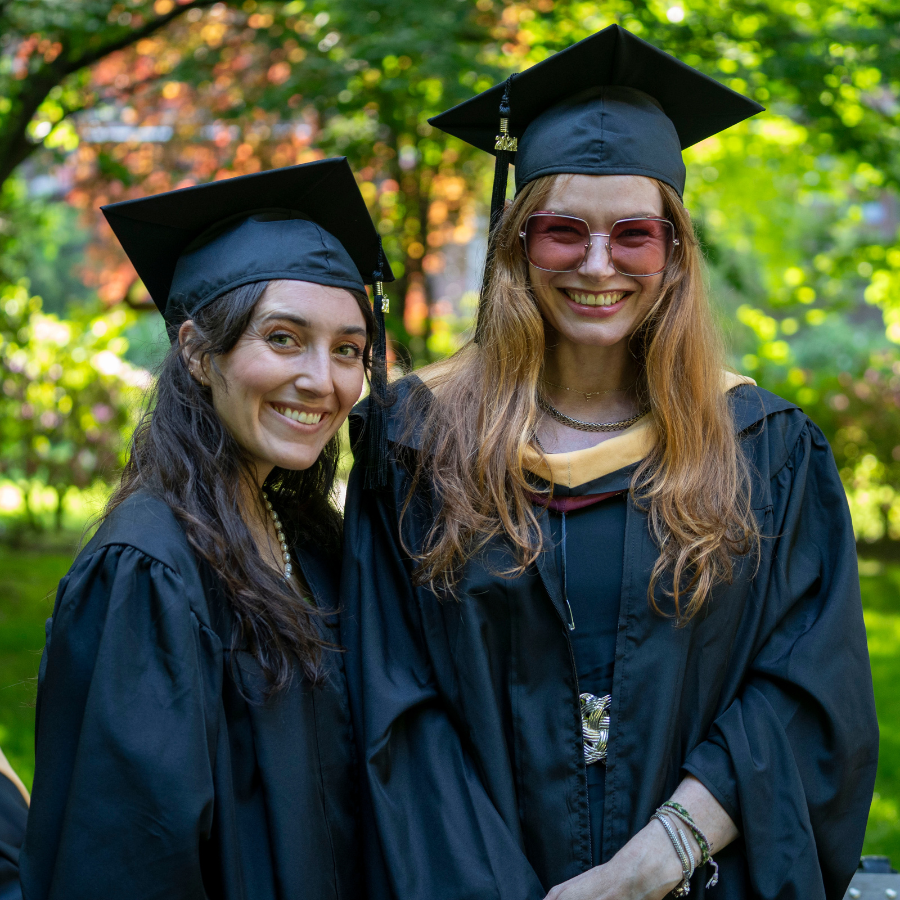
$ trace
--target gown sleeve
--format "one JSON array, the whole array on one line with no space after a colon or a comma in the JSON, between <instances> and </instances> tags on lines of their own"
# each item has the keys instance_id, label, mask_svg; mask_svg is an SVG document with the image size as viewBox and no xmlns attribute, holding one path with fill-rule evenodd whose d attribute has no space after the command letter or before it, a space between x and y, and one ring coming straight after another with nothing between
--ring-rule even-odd
<instances>
[{"instance_id":1,"label":"gown sleeve","mask_svg":"<svg viewBox=\"0 0 900 900\"><path fill-rule=\"evenodd\" d=\"M20 862L24 900L90 900L119 897L129 900L206 900L200 862L200 845L211 829L213 803L212 761L214 750L202 660L222 651L191 613L183 581L173 569L133 548L113 544L78 560L60 586L41 666L36 725L36 771L27 831Z\"/></svg>"},{"instance_id":2,"label":"gown sleeve","mask_svg":"<svg viewBox=\"0 0 900 900\"><path fill-rule=\"evenodd\" d=\"M347 650L346 663L354 722L363 769L367 877L372 900L464 900L540 900L546 895L513 830L519 826L498 811L476 770L439 689L420 606L419 592L411 586L412 563L400 545L398 520L409 482L400 466L393 463L390 486L384 491L362 491L362 466L357 464L351 476L345 519L345 556L342 591L342 637ZM424 601L438 602L430 593Z\"/></svg>"},{"instance_id":3,"label":"gown sleeve","mask_svg":"<svg viewBox=\"0 0 900 900\"><path fill-rule=\"evenodd\" d=\"M757 580L744 619L753 623L735 642L736 667L745 671L739 690L714 723L708 738L691 752L683 768L700 779L729 812L742 834L754 898L841 898L858 863L872 794L877 760L878 730L860 594L854 537L847 502L828 443L817 427L807 422L784 466L771 479L771 508L767 512Z\"/></svg>"},{"instance_id":4,"label":"gown sleeve","mask_svg":"<svg viewBox=\"0 0 900 900\"><path fill-rule=\"evenodd\" d=\"M21 891L19 885L19 861L20 849L24 835L28 810L26 801L18 786L4 774L0 773L0 900L21 900Z\"/></svg>"}]
</instances>

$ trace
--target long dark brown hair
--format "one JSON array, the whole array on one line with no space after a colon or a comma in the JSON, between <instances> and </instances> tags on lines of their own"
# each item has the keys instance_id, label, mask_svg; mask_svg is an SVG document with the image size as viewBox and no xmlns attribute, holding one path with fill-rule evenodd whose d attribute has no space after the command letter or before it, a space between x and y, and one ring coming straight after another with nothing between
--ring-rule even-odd
<instances>
[{"instance_id":1,"label":"long dark brown hair","mask_svg":"<svg viewBox=\"0 0 900 900\"><path fill-rule=\"evenodd\" d=\"M541 533L530 495L534 489L523 462L539 420L537 397L544 363L545 325L528 277L528 265L518 236L530 214L544 206L555 181L567 175L536 178L522 190L497 227L487 289L479 316L478 343L471 339L457 354L418 373L423 381L413 405L427 410L422 432L428 436L413 483L426 474L439 497L439 511L418 558L417 580L443 594L453 594L464 562L498 536L506 537L515 554L508 576L520 573L542 552ZM759 541L749 501L746 463L735 436L730 404L722 389L724 349L707 303L700 250L687 212L673 188L657 181L667 218L673 220L680 244L662 282L658 298L631 339L631 349L641 368L641 394L654 413L655 445L634 473L631 490L636 501L648 511L651 531L660 552L649 583L652 604L654 585L663 579L678 622L685 623L701 609L716 581L732 579L732 556L749 553Z\"/></svg>"},{"instance_id":2,"label":"long dark brown hair","mask_svg":"<svg viewBox=\"0 0 900 900\"><path fill-rule=\"evenodd\" d=\"M218 575L232 606L235 622L234 645L244 641L265 675L272 692L289 684L295 659L314 682L319 677L322 651L329 645L317 621L325 610L301 598L261 556L242 514L246 485L256 486L255 473L246 454L222 422L213 405L211 389L198 383L189 372L186 355L216 367L216 358L232 350L248 326L268 283L261 281L239 287L219 297L193 315L194 334L188 347L179 346L176 332L169 330L173 343L146 398L145 408L132 439L129 455L120 482L103 512L103 519L132 494L142 490L166 502L181 523L192 548ZM289 545L301 540L312 544L327 555L339 552L342 520L331 500L340 452L337 434L310 468L297 471L274 468L264 486L279 515ZM374 320L366 294L353 292L365 318L368 337L363 361L367 372ZM257 513L265 520L266 512L260 498Z\"/></svg>"}]
</instances>

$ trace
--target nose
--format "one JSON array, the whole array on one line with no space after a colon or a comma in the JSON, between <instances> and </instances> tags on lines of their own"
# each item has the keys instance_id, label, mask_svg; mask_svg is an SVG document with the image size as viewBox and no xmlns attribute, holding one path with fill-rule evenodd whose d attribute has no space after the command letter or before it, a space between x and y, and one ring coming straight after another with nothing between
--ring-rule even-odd
<instances>
[{"instance_id":1,"label":"nose","mask_svg":"<svg viewBox=\"0 0 900 900\"><path fill-rule=\"evenodd\" d=\"M314 346L301 356L301 363L295 376L294 383L297 390L308 395L318 398L322 398L334 393L330 347L318 347Z\"/></svg>"},{"instance_id":2,"label":"nose","mask_svg":"<svg viewBox=\"0 0 900 900\"><path fill-rule=\"evenodd\" d=\"M578 272L594 280L598 281L616 274L616 270L611 261L607 242L608 238L604 235L591 235L591 245L585 258L578 270Z\"/></svg>"}]
</instances>

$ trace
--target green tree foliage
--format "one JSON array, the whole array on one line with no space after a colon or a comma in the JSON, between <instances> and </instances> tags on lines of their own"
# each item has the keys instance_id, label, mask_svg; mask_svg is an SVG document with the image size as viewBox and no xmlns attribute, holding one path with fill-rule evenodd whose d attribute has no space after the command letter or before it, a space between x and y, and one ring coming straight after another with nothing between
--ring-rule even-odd
<instances>
[{"instance_id":1,"label":"green tree foliage","mask_svg":"<svg viewBox=\"0 0 900 900\"><path fill-rule=\"evenodd\" d=\"M72 488L86 489L119 468L123 443L120 437L133 427L141 389L147 384L147 373L121 360L128 346L123 334L133 315L120 308L95 316L84 313L68 320L42 313L40 297L30 296L25 284L4 286L0 293L0 476L18 483L24 494L29 525L39 527L29 501L33 487L46 484L57 493L56 524L61 525L66 493Z\"/></svg>"},{"instance_id":2,"label":"green tree foliage","mask_svg":"<svg viewBox=\"0 0 900 900\"><path fill-rule=\"evenodd\" d=\"M106 0L0 0L0 185L27 158L42 141L50 148L72 149L76 142L67 118L95 102L96 96L91 85L90 66L163 27L185 11L187 6L208 7L214 0L193 0L176 3L171 0L110 2Z\"/></svg>"},{"instance_id":3,"label":"green tree foliage","mask_svg":"<svg viewBox=\"0 0 900 900\"><path fill-rule=\"evenodd\" d=\"M428 117L614 21L770 107L767 113L689 150L688 204L708 254L712 293L732 338L735 366L800 404L824 427L834 446L863 537L900 536L900 442L896 430L900 389L900 302L898 117L900 112L899 4L816 0L744 0L726 5L708 0L613 0L600 6L586 0L289 0L237 0L225 3L124 0L76 4L9 0L0 6L6 24L0 71L10 104L0 121L0 146L39 147L41 166L63 157L70 202L97 231L84 256L83 276L106 302L141 302L141 287L95 213L98 203L337 153L349 156L398 274L389 323L398 356L419 363L451 349L465 321L449 320L432 295L433 280L454 250L482 231L491 160L426 125Z\"/></svg>"}]
</instances>

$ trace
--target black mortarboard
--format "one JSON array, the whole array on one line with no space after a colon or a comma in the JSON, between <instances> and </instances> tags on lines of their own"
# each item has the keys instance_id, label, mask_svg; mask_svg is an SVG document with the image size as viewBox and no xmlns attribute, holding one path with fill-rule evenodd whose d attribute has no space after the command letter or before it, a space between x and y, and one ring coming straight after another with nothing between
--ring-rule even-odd
<instances>
[{"instance_id":1,"label":"black mortarboard","mask_svg":"<svg viewBox=\"0 0 900 900\"><path fill-rule=\"evenodd\" d=\"M362 291L367 283L394 280L390 268L380 260L380 241L346 158L335 158L227 179L105 206L101 209L167 323L176 325L217 296L240 285L262 280L292 279Z\"/></svg>"},{"instance_id":2,"label":"black mortarboard","mask_svg":"<svg viewBox=\"0 0 900 900\"><path fill-rule=\"evenodd\" d=\"M507 164L514 162L517 191L538 176L560 173L595 174L635 174L656 177L683 194L685 170L680 151L761 111L763 107L642 40L614 24L428 121L433 125L499 157L494 181L502 180L502 193L495 182L491 222L493 229L504 203Z\"/></svg>"},{"instance_id":3,"label":"black mortarboard","mask_svg":"<svg viewBox=\"0 0 900 900\"><path fill-rule=\"evenodd\" d=\"M377 332L374 338L372 392L381 401L386 395L386 347L384 321L386 306L380 282L395 280L381 248L381 242L346 158L341 157L231 178L102 207L102 211L174 335L178 325L221 294L251 282L281 279L304 281L365 292L365 284L374 284ZM383 481L386 447L380 415L372 417L369 440L371 470L376 481Z\"/></svg>"}]
</instances>

